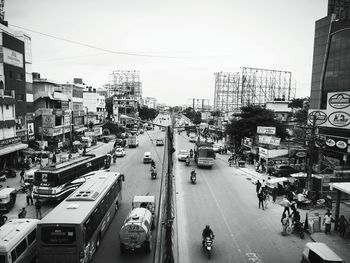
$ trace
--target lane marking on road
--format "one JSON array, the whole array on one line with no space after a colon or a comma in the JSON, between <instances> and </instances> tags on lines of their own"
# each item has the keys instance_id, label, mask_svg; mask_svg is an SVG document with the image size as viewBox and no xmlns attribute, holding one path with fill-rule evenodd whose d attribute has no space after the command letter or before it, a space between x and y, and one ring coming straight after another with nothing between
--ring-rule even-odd
<instances>
[{"instance_id":1,"label":"lane marking on road","mask_svg":"<svg viewBox=\"0 0 350 263\"><path fill-rule=\"evenodd\" d=\"M237 252L238 251L240 256L241 256L243 260L244 258L244 262L246 262L246 258L241 254L242 251L239 245L238 246L238 242L233 233L232 229L231 229L225 216L224 215L223 211L217 199L214 194L214 193L207 180L204 176L203 178L204 180L207 185L210 192L216 204L223 219L226 226L229 231L231 238L237 248Z\"/></svg>"},{"instance_id":2,"label":"lane marking on road","mask_svg":"<svg viewBox=\"0 0 350 263\"><path fill-rule=\"evenodd\" d=\"M246 253L246 255L249 261L255 263L263 263L263 261L261 257L255 253L251 253L253 252L249 253Z\"/></svg>"}]
</instances>

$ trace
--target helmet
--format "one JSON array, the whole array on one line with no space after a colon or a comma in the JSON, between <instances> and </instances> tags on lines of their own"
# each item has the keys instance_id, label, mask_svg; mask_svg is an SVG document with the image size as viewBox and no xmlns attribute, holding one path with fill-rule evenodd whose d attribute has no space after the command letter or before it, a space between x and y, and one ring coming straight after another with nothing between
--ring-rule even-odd
<instances>
[{"instance_id":1,"label":"helmet","mask_svg":"<svg viewBox=\"0 0 350 263\"><path fill-rule=\"evenodd\" d=\"M211 227L208 225L207 224L205 228L208 229Z\"/></svg>"}]
</instances>

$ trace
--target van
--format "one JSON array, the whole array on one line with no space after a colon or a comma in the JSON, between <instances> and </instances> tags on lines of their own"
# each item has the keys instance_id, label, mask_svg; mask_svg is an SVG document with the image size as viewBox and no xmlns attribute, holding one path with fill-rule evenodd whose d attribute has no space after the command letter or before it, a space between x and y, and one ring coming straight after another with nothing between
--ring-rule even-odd
<instances>
[{"instance_id":1,"label":"van","mask_svg":"<svg viewBox=\"0 0 350 263\"><path fill-rule=\"evenodd\" d=\"M342 263L346 262L342 259L325 244L320 242L309 242L305 244L305 248L303 252L302 257L301 263L316 263L320 262L335 263Z\"/></svg>"},{"instance_id":2,"label":"van","mask_svg":"<svg viewBox=\"0 0 350 263\"><path fill-rule=\"evenodd\" d=\"M143 159L143 163L151 163L152 159L151 152L145 152L144 155Z\"/></svg>"},{"instance_id":3,"label":"van","mask_svg":"<svg viewBox=\"0 0 350 263\"><path fill-rule=\"evenodd\" d=\"M0 228L0 263L11 263L30 262L34 262L36 257L36 248L37 244L36 239L36 230L39 220L35 219L14 219L9 221Z\"/></svg>"},{"instance_id":4,"label":"van","mask_svg":"<svg viewBox=\"0 0 350 263\"><path fill-rule=\"evenodd\" d=\"M15 188L10 188L8 187L1 190L0 191L0 211L3 212L7 212L11 210L14 205L16 201L16 192L17 192Z\"/></svg>"}]
</instances>

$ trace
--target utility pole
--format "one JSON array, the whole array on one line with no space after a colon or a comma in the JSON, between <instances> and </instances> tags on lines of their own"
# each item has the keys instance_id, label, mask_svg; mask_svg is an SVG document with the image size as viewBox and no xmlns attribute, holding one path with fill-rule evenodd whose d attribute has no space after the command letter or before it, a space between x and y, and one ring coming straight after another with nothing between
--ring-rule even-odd
<instances>
[{"instance_id":1,"label":"utility pole","mask_svg":"<svg viewBox=\"0 0 350 263\"><path fill-rule=\"evenodd\" d=\"M305 128L307 129L311 129L310 137L308 141L308 154L309 156L307 166L307 187L309 191L312 191L312 170L314 162L315 148L315 139L316 123L317 119L315 114L312 118L312 126L310 127Z\"/></svg>"}]
</instances>

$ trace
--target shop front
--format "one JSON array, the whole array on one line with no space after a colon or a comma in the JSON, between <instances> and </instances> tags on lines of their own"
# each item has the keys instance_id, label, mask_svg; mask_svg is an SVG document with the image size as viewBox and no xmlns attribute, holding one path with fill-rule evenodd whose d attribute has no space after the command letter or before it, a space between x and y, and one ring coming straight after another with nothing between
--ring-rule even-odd
<instances>
[{"instance_id":1,"label":"shop front","mask_svg":"<svg viewBox=\"0 0 350 263\"><path fill-rule=\"evenodd\" d=\"M28 145L21 142L21 138L16 136L16 137L9 138L1 140L0 141L0 170L2 169L3 170L9 168L20 168L20 167L24 160L23 154L20 152L28 147Z\"/></svg>"}]
</instances>

